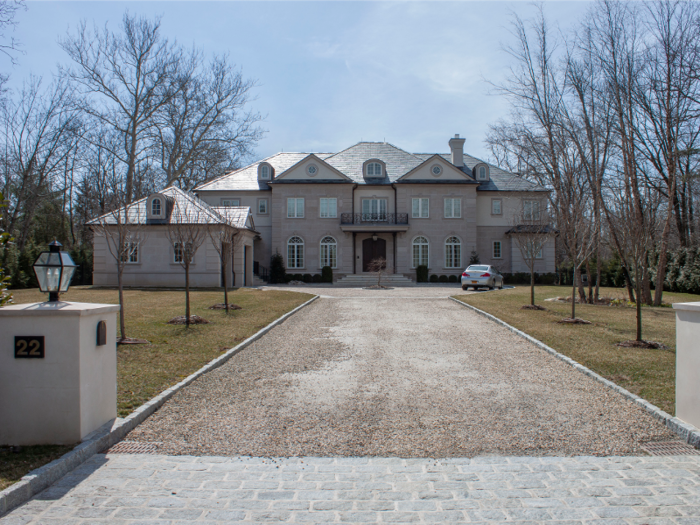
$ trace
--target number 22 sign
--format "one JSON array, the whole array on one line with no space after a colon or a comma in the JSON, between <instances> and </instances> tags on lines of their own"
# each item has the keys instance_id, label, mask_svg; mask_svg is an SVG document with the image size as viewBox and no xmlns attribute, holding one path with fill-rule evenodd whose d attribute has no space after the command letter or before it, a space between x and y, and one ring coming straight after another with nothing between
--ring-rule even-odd
<instances>
[{"instance_id":1,"label":"number 22 sign","mask_svg":"<svg viewBox=\"0 0 700 525\"><path fill-rule=\"evenodd\" d=\"M15 336L15 358L45 358L45 353L44 336Z\"/></svg>"}]
</instances>

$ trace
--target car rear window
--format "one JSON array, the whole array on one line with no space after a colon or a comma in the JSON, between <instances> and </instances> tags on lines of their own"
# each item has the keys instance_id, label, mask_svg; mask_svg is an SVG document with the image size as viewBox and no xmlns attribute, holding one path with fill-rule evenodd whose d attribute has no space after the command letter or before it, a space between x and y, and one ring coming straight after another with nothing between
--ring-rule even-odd
<instances>
[{"instance_id":1,"label":"car rear window","mask_svg":"<svg viewBox=\"0 0 700 525\"><path fill-rule=\"evenodd\" d=\"M470 266L466 269L468 270L475 271L486 271L488 270L488 266L478 265L476 266Z\"/></svg>"}]
</instances>

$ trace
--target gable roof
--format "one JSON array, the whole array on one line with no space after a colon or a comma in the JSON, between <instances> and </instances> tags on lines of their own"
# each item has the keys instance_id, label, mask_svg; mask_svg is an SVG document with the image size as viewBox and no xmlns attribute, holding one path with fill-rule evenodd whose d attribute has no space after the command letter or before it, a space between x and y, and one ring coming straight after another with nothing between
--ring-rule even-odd
<instances>
[{"instance_id":1,"label":"gable roof","mask_svg":"<svg viewBox=\"0 0 700 525\"><path fill-rule=\"evenodd\" d=\"M369 142L361 142L326 158L326 162L337 169L358 184L391 184L423 162L423 160L389 143ZM377 159L385 163L386 177L366 179L363 172L364 163L371 159Z\"/></svg>"},{"instance_id":2,"label":"gable roof","mask_svg":"<svg viewBox=\"0 0 700 525\"><path fill-rule=\"evenodd\" d=\"M192 194L183 191L176 187L169 187L157 193L170 200L173 204L171 213L167 220L167 224L227 224L233 227L254 230L251 213L249 207L232 207L230 212L222 213L215 208L210 206ZM88 222L87 224L101 224L114 225L121 223L147 224L147 202L150 195L131 204L114 211L105 214Z\"/></svg>"},{"instance_id":3,"label":"gable roof","mask_svg":"<svg viewBox=\"0 0 700 525\"><path fill-rule=\"evenodd\" d=\"M431 155L426 155L426 158L417 166L400 177L396 182L399 183L420 183L420 182L433 184L438 183L455 183L480 184L469 175L463 170L453 165L450 160L446 160L441 154L433 154ZM463 177L460 179L437 179L433 178L427 179L409 179L410 175L425 165L430 163L435 159L439 159L443 161L447 164L448 168L456 172Z\"/></svg>"},{"instance_id":4,"label":"gable roof","mask_svg":"<svg viewBox=\"0 0 700 525\"><path fill-rule=\"evenodd\" d=\"M269 182L272 184L276 184L280 182L290 183L288 182L303 183L309 182L312 183L324 183L353 182L349 177L342 172L338 170L333 166L327 163L324 159L329 154L316 154L312 153L307 155L281 173L277 174L274 179ZM341 179L298 179L285 179L285 176L300 164L308 160L314 160L319 163L326 166L330 171L337 174Z\"/></svg>"}]
</instances>

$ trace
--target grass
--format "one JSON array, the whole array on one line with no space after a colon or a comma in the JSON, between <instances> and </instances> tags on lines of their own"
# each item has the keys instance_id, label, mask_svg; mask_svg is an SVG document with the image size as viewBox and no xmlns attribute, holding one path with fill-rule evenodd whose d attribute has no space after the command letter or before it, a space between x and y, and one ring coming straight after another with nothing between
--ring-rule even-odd
<instances>
[{"instance_id":1,"label":"grass","mask_svg":"<svg viewBox=\"0 0 700 525\"><path fill-rule=\"evenodd\" d=\"M191 314L200 316L208 320L210 324L192 326L188 329L183 325L168 325L167 320L185 313L185 291L129 290L124 292L127 336L149 340L150 344L120 345L117 349L117 409L119 417L124 417L157 394L182 380L205 364L241 342L268 324L311 298L310 294L273 290L237 289L229 293L229 302L243 307L228 314L222 310L208 310L209 306L223 302L223 291L191 291ZM0 452L0 490L18 480L29 471L50 461L69 451L71 447L42 447L24 447L19 454ZM94 289L90 287L73 287L61 298L66 301L118 304L118 291L109 289ZM45 301L46 295L35 289L12 291L15 304Z\"/></svg>"},{"instance_id":2,"label":"grass","mask_svg":"<svg viewBox=\"0 0 700 525\"><path fill-rule=\"evenodd\" d=\"M557 324L558 320L570 316L572 305L545 301L544 299L570 295L571 287L549 286L536 286L536 303L545 307L545 311L521 310L521 306L529 304L530 286L518 286L513 289L495 293L464 295L455 298L491 314L532 336L610 380L645 399L671 414L675 413L675 313L671 307L646 307L642 308L643 324L643 338L663 343L669 349L659 350L617 347L616 343L635 338L636 312L634 307L612 306L576 305L576 316L593 323L589 325ZM696 295L664 292L664 303L699 301L700 297ZM625 298L625 290L610 288L601 288L600 296Z\"/></svg>"}]
</instances>

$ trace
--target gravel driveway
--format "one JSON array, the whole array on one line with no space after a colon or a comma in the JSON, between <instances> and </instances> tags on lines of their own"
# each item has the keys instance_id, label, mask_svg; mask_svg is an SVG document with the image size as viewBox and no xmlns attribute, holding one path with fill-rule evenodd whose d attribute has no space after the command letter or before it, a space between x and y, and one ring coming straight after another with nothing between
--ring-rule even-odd
<instances>
[{"instance_id":1,"label":"gravel driveway","mask_svg":"<svg viewBox=\"0 0 700 525\"><path fill-rule=\"evenodd\" d=\"M159 453L203 455L465 457L488 454L515 455L620 455L640 453L639 444L676 437L634 404L499 326L446 299L443 292L428 293L419 288L384 291L332 290L316 301L223 365L181 391L125 439L161 443Z\"/></svg>"}]
</instances>

